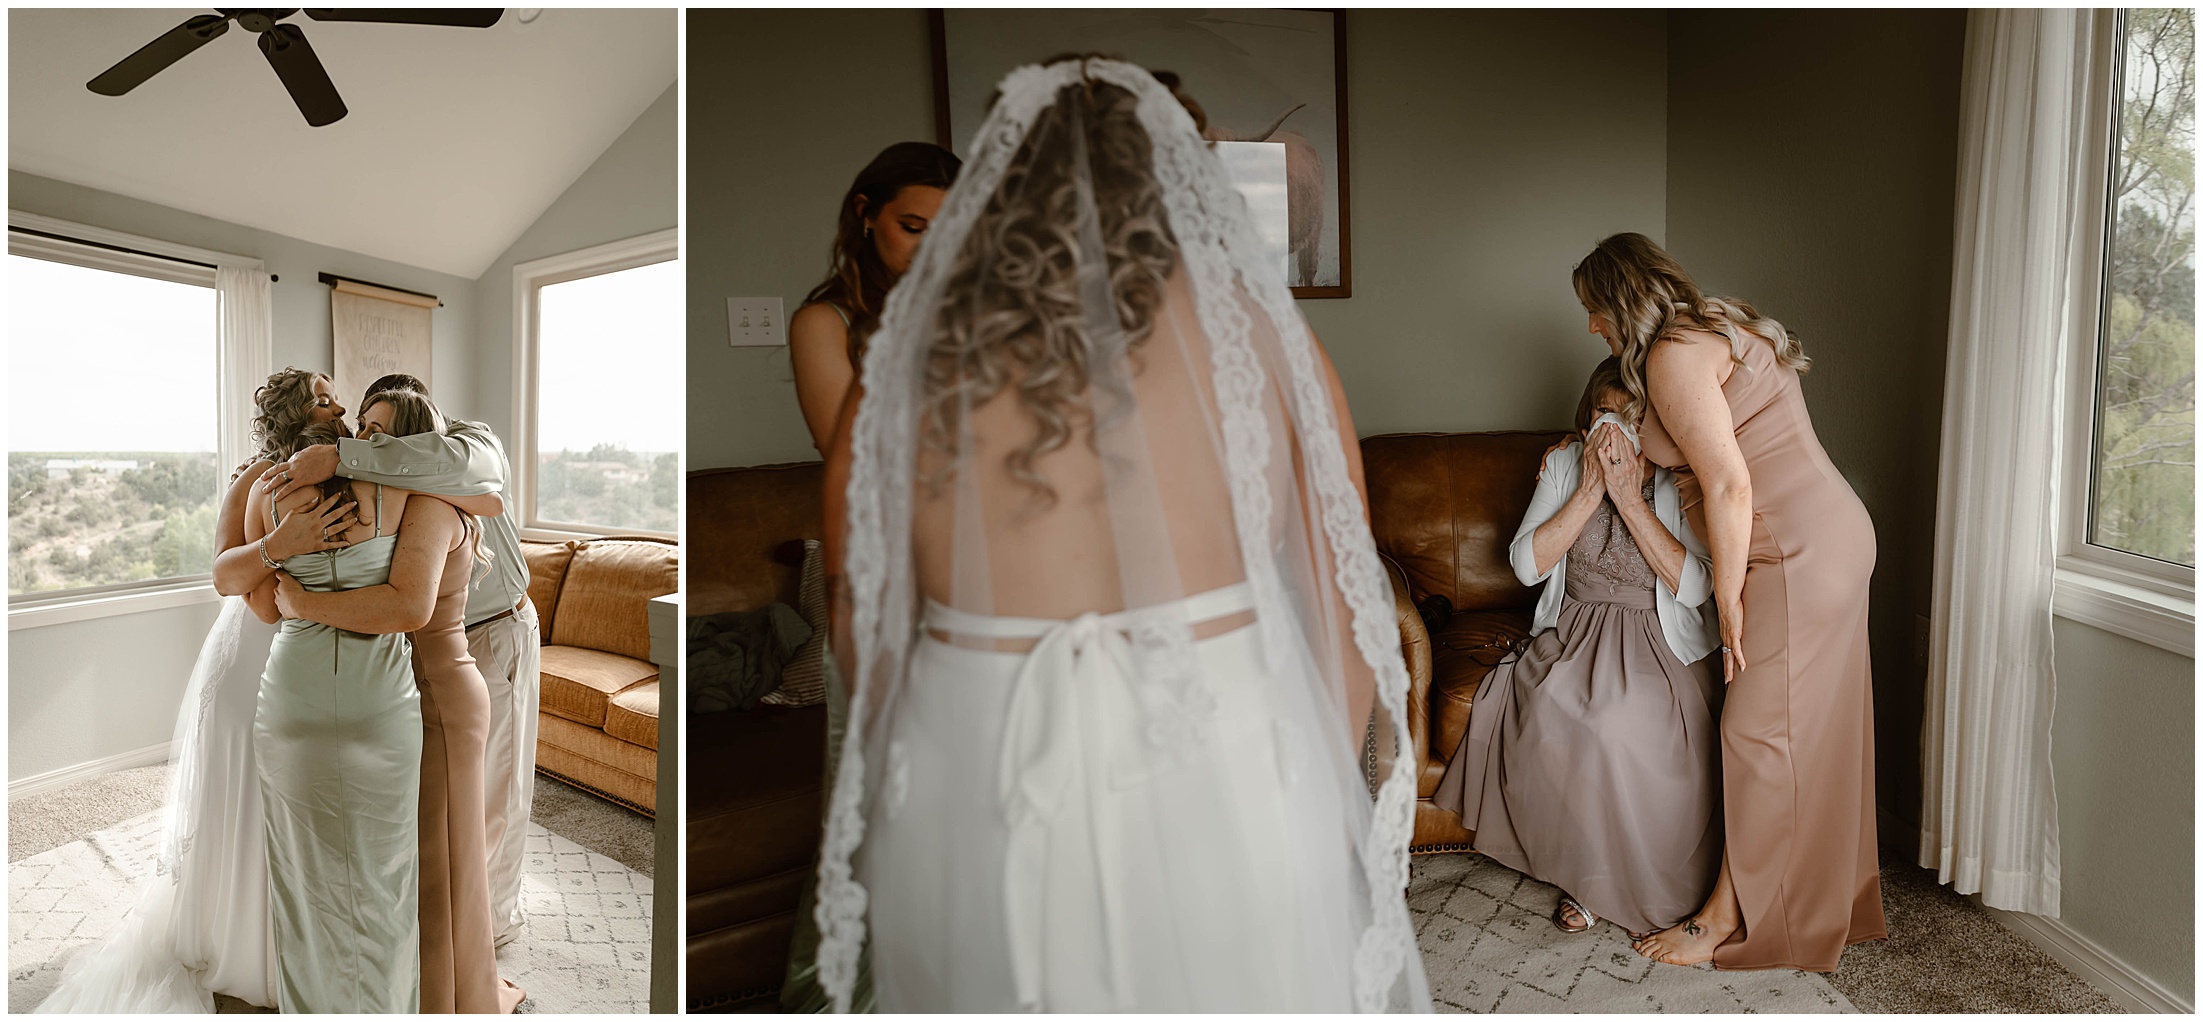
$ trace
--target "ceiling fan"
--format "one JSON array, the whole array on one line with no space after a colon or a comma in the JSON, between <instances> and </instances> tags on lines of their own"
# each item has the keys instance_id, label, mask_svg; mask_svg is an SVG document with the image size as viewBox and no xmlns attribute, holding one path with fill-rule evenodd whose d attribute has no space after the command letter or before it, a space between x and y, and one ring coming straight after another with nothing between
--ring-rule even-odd
<instances>
[{"instance_id":1,"label":"ceiling fan","mask_svg":"<svg viewBox=\"0 0 2203 1022\"><path fill-rule=\"evenodd\" d=\"M87 83L87 89L101 95L121 96L227 31L232 21L258 35L258 46L310 126L324 126L346 117L348 110L299 26L279 23L299 9L217 9L219 13L195 16L153 40ZM306 16L314 20L332 22L374 22L478 28L487 28L498 22L504 9L305 9Z\"/></svg>"}]
</instances>

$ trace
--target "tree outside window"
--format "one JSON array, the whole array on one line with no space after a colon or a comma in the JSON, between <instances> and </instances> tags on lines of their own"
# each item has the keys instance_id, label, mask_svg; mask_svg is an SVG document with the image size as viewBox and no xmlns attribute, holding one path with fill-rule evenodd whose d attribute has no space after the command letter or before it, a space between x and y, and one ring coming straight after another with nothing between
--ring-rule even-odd
<instances>
[{"instance_id":1,"label":"tree outside window","mask_svg":"<svg viewBox=\"0 0 2203 1022\"><path fill-rule=\"evenodd\" d=\"M2118 138L2111 162L2109 206L2112 214L2098 365L2098 389L2089 542L2190 567L2194 566L2195 279L2194 256L2194 12L2184 9L2133 9L2126 12Z\"/></svg>"}]
</instances>

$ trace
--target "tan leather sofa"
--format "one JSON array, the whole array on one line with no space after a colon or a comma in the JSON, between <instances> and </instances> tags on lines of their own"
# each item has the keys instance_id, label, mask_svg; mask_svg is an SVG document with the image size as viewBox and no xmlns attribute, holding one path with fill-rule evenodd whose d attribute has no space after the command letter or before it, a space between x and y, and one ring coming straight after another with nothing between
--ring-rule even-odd
<instances>
[{"instance_id":1,"label":"tan leather sofa","mask_svg":"<svg viewBox=\"0 0 2203 1022\"><path fill-rule=\"evenodd\" d=\"M649 600L677 590L679 547L670 541L640 537L612 537L582 541L546 542L522 541L531 576L529 595L538 613L541 636L541 684L537 748L537 770L654 818L658 761L658 667L650 661Z\"/></svg>"},{"instance_id":2,"label":"tan leather sofa","mask_svg":"<svg viewBox=\"0 0 2203 1022\"><path fill-rule=\"evenodd\" d=\"M689 1011L774 1010L784 977L800 898L814 871L824 807L825 707L791 708L760 705L753 709L687 716L687 998ZM821 539L822 466L812 463L690 472L687 483L690 564L687 613L692 616L752 609L777 601L797 607L804 539Z\"/></svg>"},{"instance_id":3,"label":"tan leather sofa","mask_svg":"<svg viewBox=\"0 0 2203 1022\"><path fill-rule=\"evenodd\" d=\"M1539 593L1516 580L1507 550L1528 506L1545 450L1566 434L1558 432L1490 432L1458 434L1395 434L1364 438L1362 448L1375 544L1392 577L1410 680L1408 715L1418 778L1418 798L1412 852L1468 851L1473 837L1454 812L1439 809L1429 800L1466 731L1475 691L1510 643L1527 636ZM1429 635L1415 607L1430 596L1445 596L1453 612L1437 633Z\"/></svg>"}]
</instances>

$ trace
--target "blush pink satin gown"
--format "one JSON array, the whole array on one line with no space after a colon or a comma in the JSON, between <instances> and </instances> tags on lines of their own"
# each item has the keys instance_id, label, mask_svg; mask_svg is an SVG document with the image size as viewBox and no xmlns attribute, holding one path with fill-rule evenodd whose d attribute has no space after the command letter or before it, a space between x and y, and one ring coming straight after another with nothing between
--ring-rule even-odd
<instances>
[{"instance_id":1,"label":"blush pink satin gown","mask_svg":"<svg viewBox=\"0 0 2203 1022\"><path fill-rule=\"evenodd\" d=\"M489 885L485 806L485 760L490 714L487 686L467 648L464 626L468 587L474 572L476 527L470 517L460 543L447 556L436 603L429 623L413 635L415 676L420 689L424 733L419 810L421 965L421 1013L510 1013L526 994L497 974Z\"/></svg>"},{"instance_id":2,"label":"blush pink satin gown","mask_svg":"<svg viewBox=\"0 0 2203 1022\"><path fill-rule=\"evenodd\" d=\"M1752 484L1753 515L1745 581L1743 653L1749 666L1729 686L1720 720L1727 853L1743 924L1715 953L1714 964L1723 969L1791 968L1833 973L1846 945L1887 936L1878 879L1868 595L1877 544L1867 510L1817 441L1795 372L1776 361L1772 345L1755 338L1722 388ZM1694 528L1705 532L1701 493L1674 441L1648 408L1640 432L1646 456L1678 472L1682 500Z\"/></svg>"}]
</instances>

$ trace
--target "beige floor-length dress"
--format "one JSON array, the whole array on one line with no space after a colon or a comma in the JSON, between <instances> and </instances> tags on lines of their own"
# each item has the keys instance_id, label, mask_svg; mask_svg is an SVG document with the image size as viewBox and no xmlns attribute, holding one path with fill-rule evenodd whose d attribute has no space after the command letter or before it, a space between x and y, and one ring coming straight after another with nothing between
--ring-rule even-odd
<instances>
[{"instance_id":1,"label":"beige floor-length dress","mask_svg":"<svg viewBox=\"0 0 2203 1022\"><path fill-rule=\"evenodd\" d=\"M1685 665L1671 650L1656 608L1658 580L1610 499L1603 500L1571 544L1563 573L1565 595L1556 621L1490 672L1475 695L1468 728L1431 801L1456 813L1475 835L1474 849L1517 871L1560 887L1592 913L1636 933L1666 928L1700 908L1719 874L1721 842L1718 661L1709 658ZM1636 499L1650 504L1654 485L1648 478Z\"/></svg>"},{"instance_id":2,"label":"beige floor-length dress","mask_svg":"<svg viewBox=\"0 0 2203 1022\"><path fill-rule=\"evenodd\" d=\"M1722 388L1752 485L1753 511L1743 602L1745 670L1729 686L1721 716L1726 848L1741 914L1741 927L1715 952L1714 965L1724 969L1793 968L1834 972L1846 945L1887 936L1877 868L1871 673L1868 640L1868 587L1877 549L1871 521L1858 497L1824 452L1811 425L1796 372L1777 363L1771 344L1755 338ZM1699 488L1654 410L1648 408L1640 432L1646 456L1678 472L1682 500L1694 528L1706 533Z\"/></svg>"},{"instance_id":3,"label":"beige floor-length dress","mask_svg":"<svg viewBox=\"0 0 2203 1022\"><path fill-rule=\"evenodd\" d=\"M475 569L476 524L463 514L468 526L446 560L431 621L413 636L415 673L420 689L424 730L419 801L421 970L419 1010L423 1013L510 1013L525 993L497 975L489 883L485 807L485 758L490 718L488 688L467 648L464 625L468 588Z\"/></svg>"}]
</instances>

